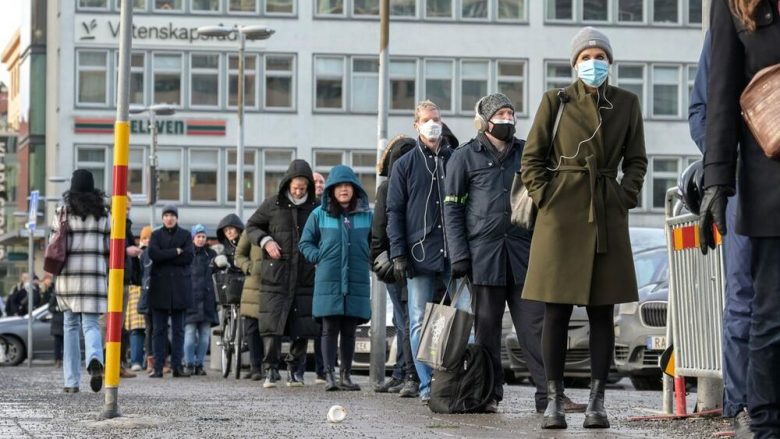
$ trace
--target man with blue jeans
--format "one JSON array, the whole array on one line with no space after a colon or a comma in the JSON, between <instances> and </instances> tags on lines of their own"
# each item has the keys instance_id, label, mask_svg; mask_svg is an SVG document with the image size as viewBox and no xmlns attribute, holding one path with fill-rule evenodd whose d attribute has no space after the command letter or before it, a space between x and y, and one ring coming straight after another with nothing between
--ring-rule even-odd
<instances>
[{"instance_id":1,"label":"man with blue jeans","mask_svg":"<svg viewBox=\"0 0 780 439\"><path fill-rule=\"evenodd\" d=\"M749 238L735 233L739 206L738 190L728 201L726 209L726 222L729 232L723 238L725 254L726 284L726 295L723 316L723 378L724 384L723 407L723 417L733 418L733 426L738 437L750 437L750 417L747 411L748 394L747 377L745 371L749 370L749 349L750 329L754 292L751 271L751 244ZM702 154L706 151L707 89L711 41L710 33L707 32L700 57L689 109L689 124L691 136Z\"/></svg>"},{"instance_id":2,"label":"man with blue jeans","mask_svg":"<svg viewBox=\"0 0 780 439\"><path fill-rule=\"evenodd\" d=\"M450 148L442 136L442 122L438 106L430 101L422 101L415 108L414 127L419 134L415 148L402 156L394 163L391 172L387 199L388 235L390 242L390 258L394 263L395 278L401 282L407 279L411 350L413 354L418 350L426 304L433 300L438 281L448 286L450 279L449 256L445 236L443 203L445 169L451 153ZM420 382L420 398L425 404L430 398L430 385L432 372L429 367L415 360L415 365ZM468 294L462 294L455 306L461 309L470 309Z\"/></svg>"}]
</instances>

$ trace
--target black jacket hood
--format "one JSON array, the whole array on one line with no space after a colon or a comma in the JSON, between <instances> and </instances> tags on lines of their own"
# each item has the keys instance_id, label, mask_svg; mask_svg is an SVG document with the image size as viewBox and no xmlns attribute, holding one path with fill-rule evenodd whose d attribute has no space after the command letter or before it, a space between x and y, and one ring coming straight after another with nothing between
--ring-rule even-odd
<instances>
[{"instance_id":1,"label":"black jacket hood","mask_svg":"<svg viewBox=\"0 0 780 439\"><path fill-rule=\"evenodd\" d=\"M307 179L308 183L308 195L307 202L315 202L316 198L315 185L313 178L313 173L309 164L304 159L295 159L290 164L286 172L279 185L278 198L286 201L290 183L295 177L302 177Z\"/></svg>"},{"instance_id":2,"label":"black jacket hood","mask_svg":"<svg viewBox=\"0 0 780 439\"><path fill-rule=\"evenodd\" d=\"M228 226L236 227L239 231L239 236L243 231L245 227L241 219L235 213L231 213L220 220L216 233L219 242L224 243L227 239L224 234L224 228Z\"/></svg>"},{"instance_id":3,"label":"black jacket hood","mask_svg":"<svg viewBox=\"0 0 780 439\"><path fill-rule=\"evenodd\" d=\"M400 135L395 137L389 142L381 159L378 170L380 176L389 177L391 173L392 167L396 160L416 146L416 141L408 136Z\"/></svg>"}]
</instances>

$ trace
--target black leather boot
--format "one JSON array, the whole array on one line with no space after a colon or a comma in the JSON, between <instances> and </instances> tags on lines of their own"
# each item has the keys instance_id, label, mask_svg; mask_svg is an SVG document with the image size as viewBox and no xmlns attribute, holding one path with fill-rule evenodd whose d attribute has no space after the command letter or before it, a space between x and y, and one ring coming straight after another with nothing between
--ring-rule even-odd
<instances>
[{"instance_id":1,"label":"black leather boot","mask_svg":"<svg viewBox=\"0 0 780 439\"><path fill-rule=\"evenodd\" d=\"M604 407L605 385L606 384L604 380L593 379L591 382L591 387L589 399L585 414L585 419L583 425L584 428L609 428L610 426L605 408Z\"/></svg>"},{"instance_id":2,"label":"black leather boot","mask_svg":"<svg viewBox=\"0 0 780 439\"><path fill-rule=\"evenodd\" d=\"M329 368L326 370L325 379L326 377L325 390L328 391L336 391L340 389L336 381L335 372L334 368Z\"/></svg>"},{"instance_id":3,"label":"black leather boot","mask_svg":"<svg viewBox=\"0 0 780 439\"><path fill-rule=\"evenodd\" d=\"M547 380L547 395L548 403L543 416L542 429L567 429L567 424L565 418L565 407L563 399L564 391L564 385L563 380Z\"/></svg>"},{"instance_id":4,"label":"black leather boot","mask_svg":"<svg viewBox=\"0 0 780 439\"><path fill-rule=\"evenodd\" d=\"M340 369L340 377L339 386L342 390L351 391L360 391L360 386L356 384L351 381L351 369Z\"/></svg>"}]
</instances>

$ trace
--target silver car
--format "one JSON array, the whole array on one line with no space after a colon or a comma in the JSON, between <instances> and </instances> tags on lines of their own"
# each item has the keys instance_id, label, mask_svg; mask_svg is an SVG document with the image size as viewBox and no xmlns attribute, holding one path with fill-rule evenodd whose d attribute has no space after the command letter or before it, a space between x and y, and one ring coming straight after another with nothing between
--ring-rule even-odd
<instances>
[{"instance_id":1,"label":"silver car","mask_svg":"<svg viewBox=\"0 0 780 439\"><path fill-rule=\"evenodd\" d=\"M28 328L28 316L10 317L0 318L0 364L14 366L20 364L27 358ZM54 339L51 335L51 315L48 310L48 304L33 310L33 337L34 359L49 358L54 358Z\"/></svg>"},{"instance_id":2,"label":"silver car","mask_svg":"<svg viewBox=\"0 0 780 439\"><path fill-rule=\"evenodd\" d=\"M356 371L368 371L370 368L371 336L371 323L368 322L357 327L356 336L355 353L353 359L352 369ZM386 360L385 364L386 374L392 373L399 347L397 346L396 329L392 322L393 318L393 306L388 297L386 304Z\"/></svg>"}]
</instances>

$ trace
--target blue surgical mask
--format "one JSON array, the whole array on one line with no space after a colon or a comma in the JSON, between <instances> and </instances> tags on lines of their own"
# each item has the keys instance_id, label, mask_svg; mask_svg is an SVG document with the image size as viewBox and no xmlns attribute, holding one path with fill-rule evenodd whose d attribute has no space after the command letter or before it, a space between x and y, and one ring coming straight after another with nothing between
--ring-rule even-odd
<instances>
[{"instance_id":1,"label":"blue surgical mask","mask_svg":"<svg viewBox=\"0 0 780 439\"><path fill-rule=\"evenodd\" d=\"M609 65L606 61L595 59L589 59L591 60L582 61L577 68L578 78L582 80L587 85L596 88L601 86L607 78L609 74Z\"/></svg>"}]
</instances>

